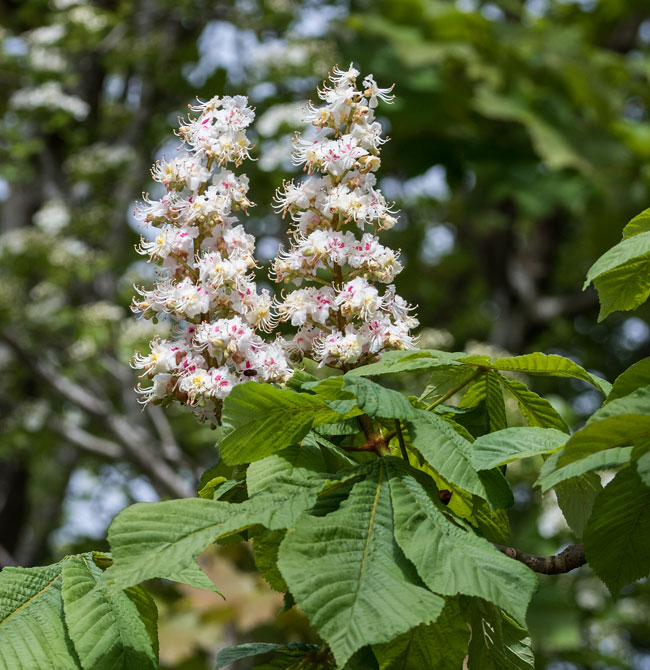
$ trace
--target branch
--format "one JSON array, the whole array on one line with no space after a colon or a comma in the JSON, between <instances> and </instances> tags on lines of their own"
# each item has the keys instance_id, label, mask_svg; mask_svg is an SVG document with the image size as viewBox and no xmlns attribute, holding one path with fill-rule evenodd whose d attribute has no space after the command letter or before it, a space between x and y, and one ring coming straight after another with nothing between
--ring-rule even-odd
<instances>
[{"instance_id":1,"label":"branch","mask_svg":"<svg viewBox=\"0 0 650 670\"><path fill-rule=\"evenodd\" d=\"M124 457L124 453L119 445L112 441L97 437L76 426L70 424L60 420L54 416L49 419L48 425L68 441L89 452L111 460L119 459Z\"/></svg>"},{"instance_id":2,"label":"branch","mask_svg":"<svg viewBox=\"0 0 650 670\"><path fill-rule=\"evenodd\" d=\"M151 480L154 486L158 485L161 489L178 498L190 497L195 493L187 481L163 460L159 458L155 448L151 443L151 435L140 426L135 425L115 412L110 403L96 396L86 387L66 377L58 370L44 360L34 360L23 348L18 341L3 332L0 336L29 368L62 396L90 414L96 416L121 444L129 460L138 465Z\"/></svg>"},{"instance_id":3,"label":"branch","mask_svg":"<svg viewBox=\"0 0 650 670\"><path fill-rule=\"evenodd\" d=\"M494 543L493 544L496 548L507 556L513 559L523 563L535 572L550 575L566 573L574 569L586 564L585 552L583 546L574 544L567 547L562 551L556 555L544 557L534 555L524 552L512 547L507 547Z\"/></svg>"},{"instance_id":4,"label":"branch","mask_svg":"<svg viewBox=\"0 0 650 670\"><path fill-rule=\"evenodd\" d=\"M176 440L170 424L163 410L157 405L149 404L146 408L146 412L160 438L162 450L166 458L174 463L188 465L185 461L184 455Z\"/></svg>"}]
</instances>

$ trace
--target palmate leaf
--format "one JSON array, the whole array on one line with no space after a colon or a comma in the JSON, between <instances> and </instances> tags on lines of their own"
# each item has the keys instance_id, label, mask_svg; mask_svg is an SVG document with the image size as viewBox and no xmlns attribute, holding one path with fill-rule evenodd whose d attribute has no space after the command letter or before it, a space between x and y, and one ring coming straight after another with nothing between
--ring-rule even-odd
<instances>
[{"instance_id":1,"label":"palmate leaf","mask_svg":"<svg viewBox=\"0 0 650 670\"><path fill-rule=\"evenodd\" d=\"M601 304L599 322L614 311L634 309L647 299L650 292L650 231L646 230L627 237L603 254L590 268L583 289L593 282L598 291ZM628 229L628 233L638 228L634 226Z\"/></svg>"},{"instance_id":2,"label":"palmate leaf","mask_svg":"<svg viewBox=\"0 0 650 670\"><path fill-rule=\"evenodd\" d=\"M569 429L566 423L548 401L532 391L524 384L518 380L510 379L500 376L499 380L505 391L511 395L516 401L521 412L529 426L534 427L551 428L568 433Z\"/></svg>"},{"instance_id":3,"label":"palmate leaf","mask_svg":"<svg viewBox=\"0 0 650 670\"><path fill-rule=\"evenodd\" d=\"M472 599L471 604L467 605L466 610L471 616L470 622L472 629L472 635L469 647L468 670L533 670L535 666L534 656L531 647L531 641L528 631L522 628L492 604Z\"/></svg>"},{"instance_id":4,"label":"palmate leaf","mask_svg":"<svg viewBox=\"0 0 650 670\"><path fill-rule=\"evenodd\" d=\"M125 591L110 593L105 589L95 588L103 571L94 564L90 553L66 559L62 568L63 583L62 592L66 624L82 667L86 670L144 670L158 668L156 649L138 608ZM148 597L139 588L138 598ZM155 612L155 605L148 610Z\"/></svg>"},{"instance_id":5,"label":"palmate leaf","mask_svg":"<svg viewBox=\"0 0 650 670\"><path fill-rule=\"evenodd\" d=\"M385 645L376 645L372 648L379 663L379 670L414 670L418 669L457 670L462 667L463 660L466 656L470 633L456 599L447 599L443 610L434 624L422 624Z\"/></svg>"},{"instance_id":6,"label":"palmate leaf","mask_svg":"<svg viewBox=\"0 0 650 670\"><path fill-rule=\"evenodd\" d=\"M48 668L60 670L80 670L80 666L64 623L63 601L61 595L63 562L48 566L33 568L20 568L6 567L0 573L0 670L37 670Z\"/></svg>"},{"instance_id":7,"label":"palmate leaf","mask_svg":"<svg viewBox=\"0 0 650 670\"><path fill-rule=\"evenodd\" d=\"M633 466L622 469L610 483L605 487L596 500L591 517L586 527L583 539L587 562L606 585L615 597L623 586L650 573L650 488L644 484Z\"/></svg>"},{"instance_id":8,"label":"palmate leaf","mask_svg":"<svg viewBox=\"0 0 650 670\"><path fill-rule=\"evenodd\" d=\"M236 386L223 402L223 418L224 436L218 446L225 462L232 465L252 462L270 455L300 441L309 431L312 425L335 422L344 418L329 407L324 399L307 393L298 393L288 389L280 390L269 385L250 382Z\"/></svg>"},{"instance_id":9,"label":"palmate leaf","mask_svg":"<svg viewBox=\"0 0 650 670\"><path fill-rule=\"evenodd\" d=\"M551 453L560 449L568 439L568 435L560 430L535 427L516 427L498 431L477 438L472 445L472 463L477 470L485 470L506 464L513 461L528 457Z\"/></svg>"},{"instance_id":10,"label":"palmate leaf","mask_svg":"<svg viewBox=\"0 0 650 670\"><path fill-rule=\"evenodd\" d=\"M348 497L336 511L319 518L305 513L288 532L279 550L279 568L298 605L308 616L313 626L330 646L339 666L344 666L353 653L365 645L384 643L420 624L434 621L441 612L444 601L420 585L415 571L403 555L394 538L395 529L389 488L384 463L376 462L366 478L353 486Z\"/></svg>"},{"instance_id":11,"label":"palmate leaf","mask_svg":"<svg viewBox=\"0 0 650 670\"><path fill-rule=\"evenodd\" d=\"M477 596L499 605L518 621L524 623L529 601L537 587L537 581L534 573L522 564L514 561L500 552L489 541L463 530L452 523L432 501L401 460L388 458L385 465L389 479L395 519L395 538L407 557L415 566L421 578L432 591L445 595L463 594Z\"/></svg>"}]
</instances>

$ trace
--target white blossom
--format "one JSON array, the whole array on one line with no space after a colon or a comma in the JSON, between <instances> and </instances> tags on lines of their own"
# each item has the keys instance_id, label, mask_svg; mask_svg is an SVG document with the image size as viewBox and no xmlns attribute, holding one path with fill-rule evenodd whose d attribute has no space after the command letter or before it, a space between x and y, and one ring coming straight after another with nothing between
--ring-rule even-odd
<instances>
[{"instance_id":1,"label":"white blossom","mask_svg":"<svg viewBox=\"0 0 650 670\"><path fill-rule=\"evenodd\" d=\"M153 229L151 234L141 240L138 250L157 266L155 286L151 289L139 288L133 307L146 318L155 320L163 314L177 323L171 338L151 340L149 353L135 355L132 364L152 385L139 387L143 402L163 402L174 399L192 406L198 418L216 421L220 414L220 403L237 384L251 380L282 383L292 374L284 350L277 342L266 342L257 331L269 331L274 323L271 297L267 291L258 292L251 272L255 265L253 236L247 233L232 212L254 205L248 198L248 178L226 169L228 163L238 164L247 157L250 144L244 132L254 117L243 96L212 99L191 107L192 115L184 122L179 132L187 150L170 160L164 158L154 165L151 176L167 190L161 198L154 200L145 195L136 210L136 217Z\"/></svg>"},{"instance_id":2,"label":"white blossom","mask_svg":"<svg viewBox=\"0 0 650 670\"><path fill-rule=\"evenodd\" d=\"M48 81L36 87L21 89L15 92L9 100L9 105L15 109L29 110L38 109L60 110L67 113L79 121L84 120L90 111L88 103L76 96L65 93L59 81Z\"/></svg>"},{"instance_id":3,"label":"white blossom","mask_svg":"<svg viewBox=\"0 0 650 670\"><path fill-rule=\"evenodd\" d=\"M275 209L291 219L290 246L281 248L272 263L270 277L277 282L301 287L285 293L275 304L276 318L300 329L284 343L287 351L293 358L312 357L322 364L348 369L376 359L387 349L414 348L415 340L409 331L418 325L411 308L396 292L391 282L402 269L398 253L380 243L376 233L395 226L397 213L378 188L375 174L381 165L380 150L385 140L373 111L380 102L393 102L392 87L380 89L371 74L364 78L362 89L357 88L358 71L352 65L346 70L334 68L327 83L317 92L324 105L318 107L311 103L306 106L306 118L318 131L315 138L306 139L297 134L294 141L293 163L303 167L308 176L300 181L285 182L275 197ZM390 284L383 293L375 286L375 282Z\"/></svg>"}]
</instances>

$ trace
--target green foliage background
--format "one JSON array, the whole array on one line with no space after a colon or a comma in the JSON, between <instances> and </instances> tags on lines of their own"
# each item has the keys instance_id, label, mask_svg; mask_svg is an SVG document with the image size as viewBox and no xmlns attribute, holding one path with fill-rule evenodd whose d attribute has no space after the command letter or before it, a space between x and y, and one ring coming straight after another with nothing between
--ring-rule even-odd
<instances>
[{"instance_id":1,"label":"green foliage background","mask_svg":"<svg viewBox=\"0 0 650 670\"><path fill-rule=\"evenodd\" d=\"M52 563L67 553L107 547L74 522L75 481L85 472L89 500L81 513L91 516L121 490L120 505L147 496L192 496L199 475L212 461L213 434L181 412L140 414L132 388L137 381L127 366L133 347L144 347L150 333L133 327L128 312L133 285L148 274L132 249L137 239L128 215L141 191L150 189L147 168L170 136L170 128L194 96L248 93L267 124L259 128L258 156L286 147L292 125L278 106L305 100L333 63L353 61L383 85L395 82L397 99L383 119L393 139L383 151L382 188L402 209L401 223L384 241L401 249L407 266L397 282L402 295L418 305L424 340L459 350L562 353L612 381L630 363L650 354L646 306L631 315L617 312L599 324L596 292L579 290L590 265L620 239L622 225L650 204L650 8L640 0L452 2L416 0L220 2L148 0L78 4L29 0L0 6L1 147L4 197L0 210L0 409L0 563L30 566ZM647 581L626 588L614 604L589 571L542 579L529 614L539 668L644 668L650 651L650 614ZM554 553L573 536L566 526L551 523L554 506L532 489L537 469L526 461L508 470L515 493L513 545L538 554ZM273 190L291 170L284 162L261 162L249 170L257 205L247 222L263 258L284 234L284 224L268 206ZM542 378L533 383L574 429L597 404L598 392L583 381L560 382ZM50 107L18 109L11 99L16 92L55 80L89 106L82 121ZM193 641L178 668L208 668L223 640ZM60 231L37 225L37 213L52 200L65 204L70 220ZM282 628L257 631L255 639L304 635L304 622L291 621ZM46 25L64 25L64 35L45 47L29 32ZM239 613L204 615L224 618L218 634L248 640L229 619ZM168 589L158 596L181 618L184 606ZM252 569L247 551L231 548L230 555L244 571Z\"/></svg>"}]
</instances>

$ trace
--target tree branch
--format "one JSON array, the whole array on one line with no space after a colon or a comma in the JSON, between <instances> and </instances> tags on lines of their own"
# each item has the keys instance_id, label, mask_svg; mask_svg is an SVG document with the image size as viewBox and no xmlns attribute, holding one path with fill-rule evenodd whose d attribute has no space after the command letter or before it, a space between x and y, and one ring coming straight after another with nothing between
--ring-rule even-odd
<instances>
[{"instance_id":1,"label":"tree branch","mask_svg":"<svg viewBox=\"0 0 650 670\"><path fill-rule=\"evenodd\" d=\"M116 412L109 402L96 396L86 387L66 377L58 370L44 360L33 360L16 339L3 332L0 336L29 368L33 370L38 376L62 396L90 414L97 417L121 444L128 459L140 467L143 473L149 477L153 485L178 498L191 497L194 493L192 486L160 457L152 443L152 435L141 426L136 425Z\"/></svg>"},{"instance_id":2,"label":"tree branch","mask_svg":"<svg viewBox=\"0 0 650 670\"><path fill-rule=\"evenodd\" d=\"M494 543L493 544L496 548L507 556L513 559L523 563L535 572L550 575L566 573L587 563L583 546L574 544L567 547L562 551L556 555L544 557L534 555L524 552L512 547L507 547Z\"/></svg>"},{"instance_id":3,"label":"tree branch","mask_svg":"<svg viewBox=\"0 0 650 670\"><path fill-rule=\"evenodd\" d=\"M125 457L123 451L119 445L113 441L104 439L91 434L77 426L72 425L53 416L49 420L48 425L68 441L89 452L111 460L114 460Z\"/></svg>"}]
</instances>

